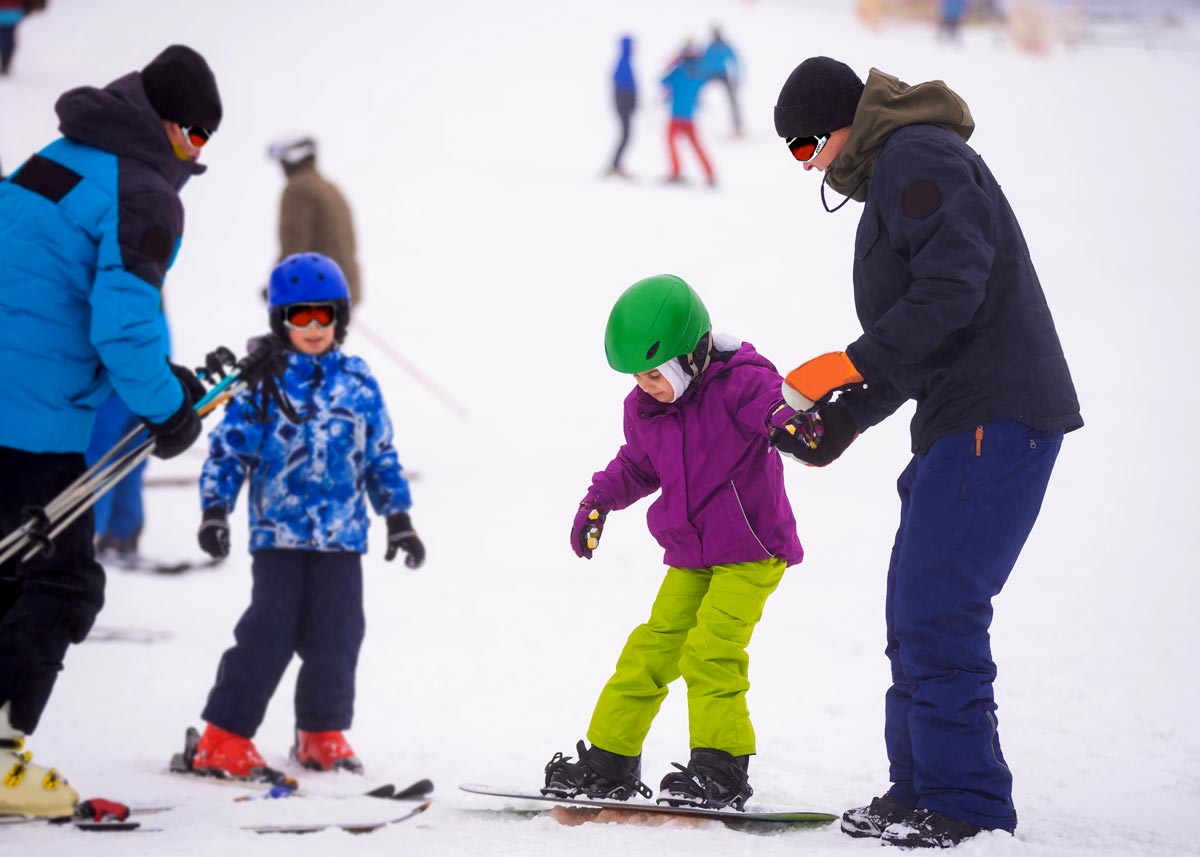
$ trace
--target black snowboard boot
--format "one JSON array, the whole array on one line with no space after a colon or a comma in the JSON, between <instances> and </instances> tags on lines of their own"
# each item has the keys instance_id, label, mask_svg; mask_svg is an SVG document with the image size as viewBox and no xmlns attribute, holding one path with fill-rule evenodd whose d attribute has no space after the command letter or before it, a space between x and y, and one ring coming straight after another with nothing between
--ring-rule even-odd
<instances>
[{"instance_id":1,"label":"black snowboard boot","mask_svg":"<svg viewBox=\"0 0 1200 857\"><path fill-rule=\"evenodd\" d=\"M541 789L542 794L565 798L583 797L597 799L627 800L637 793L648 799L652 794L650 789L640 781L640 756L623 756L593 746L589 748L581 741L577 743L578 761L573 763L570 757L557 752L545 767L545 787Z\"/></svg>"},{"instance_id":2,"label":"black snowboard boot","mask_svg":"<svg viewBox=\"0 0 1200 857\"><path fill-rule=\"evenodd\" d=\"M946 816L936 811L924 809L913 809L903 819L888 826L883 832L881 838L882 842L904 848L946 848L953 847L987 829L968 822ZM1004 830L1011 834L1012 830Z\"/></svg>"},{"instance_id":3,"label":"black snowboard boot","mask_svg":"<svg viewBox=\"0 0 1200 857\"><path fill-rule=\"evenodd\" d=\"M678 770L667 774L661 782L657 803L678 807L691 806L712 809L732 808L744 812L746 800L754 793L748 782L748 755L735 757L724 751L706 748L692 749L689 763L686 767L673 763Z\"/></svg>"},{"instance_id":4,"label":"black snowboard boot","mask_svg":"<svg viewBox=\"0 0 1200 857\"><path fill-rule=\"evenodd\" d=\"M913 808L892 797L888 794L874 798L869 805L851 809L842 814L841 831L850 836L860 838L880 838L885 828L894 823L901 821Z\"/></svg>"}]
</instances>

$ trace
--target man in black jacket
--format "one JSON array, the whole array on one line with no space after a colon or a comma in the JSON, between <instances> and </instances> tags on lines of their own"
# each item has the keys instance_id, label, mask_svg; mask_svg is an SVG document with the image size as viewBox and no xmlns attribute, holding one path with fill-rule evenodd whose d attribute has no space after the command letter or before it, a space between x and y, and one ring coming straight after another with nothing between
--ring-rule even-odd
<instances>
[{"instance_id":1,"label":"man in black jacket","mask_svg":"<svg viewBox=\"0 0 1200 857\"><path fill-rule=\"evenodd\" d=\"M1001 754L992 684L996 674L988 636L993 606L1037 517L1063 434L1082 425L1077 398L1050 312L1014 213L985 163L966 143L975 125L966 104L940 80L912 86L872 68L865 85L847 65L826 57L813 57L798 66L787 79L775 109L776 129L798 161L824 173L824 184L864 205L857 231L853 279L856 308L864 333L843 351L819 355L788 374L783 395L801 413L772 436L780 450L816 467L833 462L857 436L913 398L918 404L911 425L913 458L900 477L901 515L888 573L885 613L892 684L886 696L886 739L892 785L886 794L843 815L842 831L905 846L947 847L983 831L1015 829L1011 774Z\"/></svg>"}]
</instances>

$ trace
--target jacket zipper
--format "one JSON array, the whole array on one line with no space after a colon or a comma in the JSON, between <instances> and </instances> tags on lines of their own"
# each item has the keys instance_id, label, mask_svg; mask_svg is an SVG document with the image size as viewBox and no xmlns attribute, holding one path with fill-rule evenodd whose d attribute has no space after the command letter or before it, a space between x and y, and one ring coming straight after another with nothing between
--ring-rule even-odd
<instances>
[{"instance_id":1,"label":"jacket zipper","mask_svg":"<svg viewBox=\"0 0 1200 857\"><path fill-rule=\"evenodd\" d=\"M740 495L732 479L729 483L735 495L735 497L748 529L767 557L771 557L772 555L762 542L755 531L749 520L741 500Z\"/></svg>"},{"instance_id":2,"label":"jacket zipper","mask_svg":"<svg viewBox=\"0 0 1200 857\"><path fill-rule=\"evenodd\" d=\"M975 430L975 457L981 457L982 453L982 443L984 435L984 429L982 425L978 425Z\"/></svg>"}]
</instances>

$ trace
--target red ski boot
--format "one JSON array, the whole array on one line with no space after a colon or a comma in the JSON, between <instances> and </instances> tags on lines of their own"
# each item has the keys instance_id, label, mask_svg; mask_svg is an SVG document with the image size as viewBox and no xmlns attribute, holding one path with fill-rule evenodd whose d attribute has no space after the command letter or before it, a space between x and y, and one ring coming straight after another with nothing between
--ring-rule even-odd
<instances>
[{"instance_id":1,"label":"red ski boot","mask_svg":"<svg viewBox=\"0 0 1200 857\"><path fill-rule=\"evenodd\" d=\"M292 756L307 768L315 770L344 770L359 774L363 773L363 766L346 740L342 732L338 730L312 732L296 729L296 743L292 749Z\"/></svg>"},{"instance_id":2,"label":"red ski boot","mask_svg":"<svg viewBox=\"0 0 1200 857\"><path fill-rule=\"evenodd\" d=\"M225 778L253 780L258 779L261 773L267 769L267 764L250 739L229 732L209 723L201 737L192 761L192 766L195 771Z\"/></svg>"}]
</instances>

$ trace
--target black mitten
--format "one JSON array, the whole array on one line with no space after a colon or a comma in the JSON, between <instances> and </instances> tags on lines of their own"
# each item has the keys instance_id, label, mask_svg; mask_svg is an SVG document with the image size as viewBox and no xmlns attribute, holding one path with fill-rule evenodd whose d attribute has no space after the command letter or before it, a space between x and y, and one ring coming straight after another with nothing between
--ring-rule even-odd
<instances>
[{"instance_id":1,"label":"black mitten","mask_svg":"<svg viewBox=\"0 0 1200 857\"><path fill-rule=\"evenodd\" d=\"M202 550L215 559L222 559L228 556L230 552L229 528L226 511L223 507L213 506L204 510L201 526L198 531L198 542Z\"/></svg>"},{"instance_id":2,"label":"black mitten","mask_svg":"<svg viewBox=\"0 0 1200 857\"><path fill-rule=\"evenodd\" d=\"M406 555L405 564L408 568L417 569L423 564L425 557L425 548L422 542L413 529L410 517L407 513L397 513L387 517L388 541L388 547L385 556L385 561L392 561L398 550L403 550Z\"/></svg>"}]
</instances>

